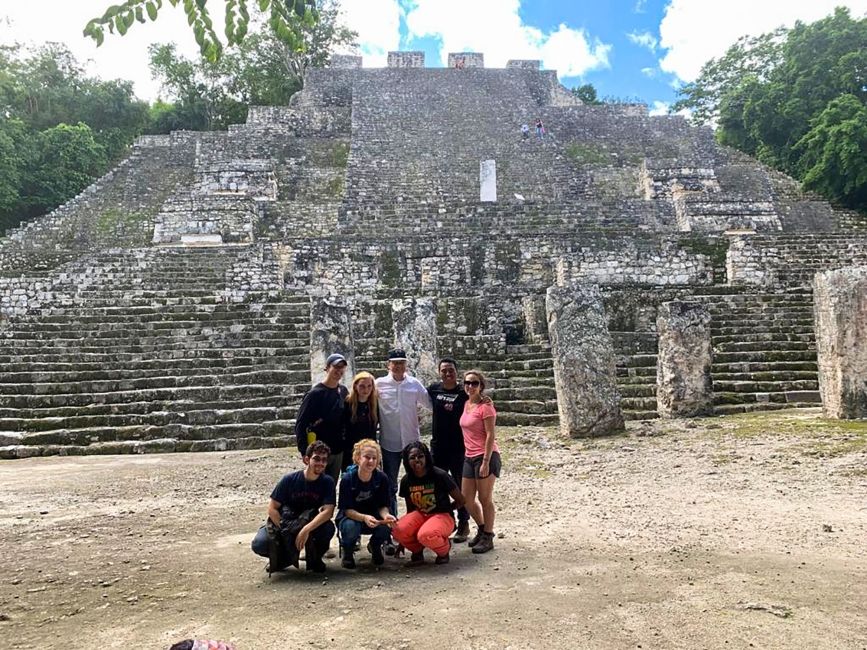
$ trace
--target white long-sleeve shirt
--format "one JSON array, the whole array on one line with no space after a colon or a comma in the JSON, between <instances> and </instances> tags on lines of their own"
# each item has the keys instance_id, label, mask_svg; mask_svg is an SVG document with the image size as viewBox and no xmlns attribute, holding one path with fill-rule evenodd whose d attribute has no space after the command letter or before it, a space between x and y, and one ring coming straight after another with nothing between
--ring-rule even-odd
<instances>
[{"instance_id":1,"label":"white long-sleeve shirt","mask_svg":"<svg viewBox=\"0 0 867 650\"><path fill-rule=\"evenodd\" d=\"M431 402L427 391L420 381L407 374L401 382L395 381L390 373L375 380L379 398L379 407L381 432L380 442L383 449L394 452L401 451L408 443L420 440L419 417L419 407L431 410Z\"/></svg>"}]
</instances>

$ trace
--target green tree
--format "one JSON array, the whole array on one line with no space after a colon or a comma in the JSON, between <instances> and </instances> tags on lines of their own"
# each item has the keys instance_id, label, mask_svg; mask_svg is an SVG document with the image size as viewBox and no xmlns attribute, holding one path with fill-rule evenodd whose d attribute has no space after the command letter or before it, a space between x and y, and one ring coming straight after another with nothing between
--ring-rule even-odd
<instances>
[{"instance_id":1,"label":"green tree","mask_svg":"<svg viewBox=\"0 0 867 650\"><path fill-rule=\"evenodd\" d=\"M182 5L203 57L210 61L219 59L223 51L223 43L214 28L210 10L213 6L222 4L225 14L225 37L228 45L238 45L243 41L251 22L250 5L266 20L272 32L290 49L297 50L303 47L302 30L311 26L318 20L315 0L211 0L210 5L208 0L167 0L172 7ZM99 46L104 40L106 30L124 35L136 22L143 23L156 20L164 5L163 0L127 0L119 4L109 6L103 15L90 20L84 28L84 35L93 38Z\"/></svg>"},{"instance_id":2,"label":"green tree","mask_svg":"<svg viewBox=\"0 0 867 650\"><path fill-rule=\"evenodd\" d=\"M572 94L582 100L585 104L592 105L598 105L604 103L598 98L597 91L593 85L589 83L571 89Z\"/></svg>"},{"instance_id":3,"label":"green tree","mask_svg":"<svg viewBox=\"0 0 867 650\"><path fill-rule=\"evenodd\" d=\"M794 148L801 153L798 163L805 187L816 191L831 199L848 204L863 211L867 211L867 107L857 96L846 94L831 101L814 121L811 128Z\"/></svg>"},{"instance_id":4,"label":"green tree","mask_svg":"<svg viewBox=\"0 0 867 650\"><path fill-rule=\"evenodd\" d=\"M805 185L822 193L829 199L864 209L863 182L867 161L853 149L863 145L864 108L867 104L867 18L854 20L846 9L837 8L832 15L810 24L798 23L789 30L783 29L751 39L741 39L719 59L708 62L695 82L680 90L681 98L671 109L689 108L696 122L715 124L719 141L755 156L760 160L804 181Z\"/></svg>"}]
</instances>

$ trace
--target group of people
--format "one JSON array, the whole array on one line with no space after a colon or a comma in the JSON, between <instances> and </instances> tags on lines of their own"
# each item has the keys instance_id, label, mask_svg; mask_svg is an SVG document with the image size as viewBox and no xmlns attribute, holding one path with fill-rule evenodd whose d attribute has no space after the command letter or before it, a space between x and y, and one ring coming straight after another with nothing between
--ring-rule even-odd
<instances>
[{"instance_id":1,"label":"group of people","mask_svg":"<svg viewBox=\"0 0 867 650\"><path fill-rule=\"evenodd\" d=\"M541 140L545 138L546 130L541 118L536 118L534 126L536 137ZM523 123L520 128L522 137L525 140L529 138L530 130L529 124Z\"/></svg>"},{"instance_id":2,"label":"group of people","mask_svg":"<svg viewBox=\"0 0 867 650\"><path fill-rule=\"evenodd\" d=\"M356 568L355 553L360 550L362 537L369 538L367 549L374 565L383 565L386 556L409 551L409 566L423 564L425 548L434 554L436 564L448 563L453 545L467 542L475 554L494 549L494 482L500 476L501 460L495 437L496 409L485 392L485 378L479 370L464 371L460 382L456 360L443 357L437 366L441 380L426 387L408 372L406 352L396 348L388 352L387 375L377 378L367 371L356 374L349 389L340 384L348 364L343 354L332 354L326 359L325 378L304 396L296 421L296 436L305 469L283 476L270 495L267 520L251 543L254 552L269 559L268 572L299 565L302 555L308 571L325 572L324 560L335 532L339 540L342 567ZM432 436L430 449L420 438L420 410L432 410ZM405 501L405 515L398 517L398 495ZM476 534L470 539L469 518L477 524Z\"/></svg>"}]
</instances>

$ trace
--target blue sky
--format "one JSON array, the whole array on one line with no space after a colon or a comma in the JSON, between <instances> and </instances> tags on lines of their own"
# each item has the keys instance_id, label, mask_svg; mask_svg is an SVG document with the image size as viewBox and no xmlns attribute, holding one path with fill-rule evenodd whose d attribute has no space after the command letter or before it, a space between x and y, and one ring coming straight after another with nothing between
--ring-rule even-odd
<instances>
[{"instance_id":1,"label":"blue sky","mask_svg":"<svg viewBox=\"0 0 867 650\"><path fill-rule=\"evenodd\" d=\"M485 67L503 67L509 58L541 59L545 68L557 70L562 83L569 87L591 82L602 97L635 98L647 103L655 113L662 113L675 98L677 87L695 78L704 62L720 55L741 35L758 35L781 25L791 26L797 20L811 22L830 14L835 6L848 6L855 17L867 15L867 0L685 0L341 0L346 23L358 32L365 67L384 66L388 50L424 49L428 66L443 66L448 52L477 51L485 54ZM135 25L125 37L109 36L100 49L80 34L85 22L118 0L29 0L17 3L7 0L0 9L0 43L58 41L66 43L81 61L89 61L88 71L101 77L132 79L138 96L151 101L161 93L158 84L150 78L147 62L147 46L154 42L175 42L186 56L196 56L197 49L180 7L166 5L157 24ZM207 0L217 16L223 0Z\"/></svg>"}]
</instances>

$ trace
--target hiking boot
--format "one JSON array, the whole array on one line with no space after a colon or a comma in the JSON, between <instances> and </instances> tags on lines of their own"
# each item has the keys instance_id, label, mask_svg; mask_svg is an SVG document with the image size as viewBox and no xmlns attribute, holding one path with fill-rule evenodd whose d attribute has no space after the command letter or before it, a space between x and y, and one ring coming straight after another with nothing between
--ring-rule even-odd
<instances>
[{"instance_id":1,"label":"hiking boot","mask_svg":"<svg viewBox=\"0 0 867 650\"><path fill-rule=\"evenodd\" d=\"M382 545L374 545L372 541L369 542L367 547L372 557L372 563L376 566L380 566L384 564L383 548L384 544Z\"/></svg>"},{"instance_id":2,"label":"hiking boot","mask_svg":"<svg viewBox=\"0 0 867 650\"><path fill-rule=\"evenodd\" d=\"M425 563L423 550L421 551L411 553L410 558L406 564L409 567L419 566Z\"/></svg>"},{"instance_id":3,"label":"hiking boot","mask_svg":"<svg viewBox=\"0 0 867 650\"><path fill-rule=\"evenodd\" d=\"M447 551L444 555L437 555L435 560L435 564L440 565L449 563L450 559L450 552L452 548L453 544L449 540L449 547Z\"/></svg>"},{"instance_id":4,"label":"hiking boot","mask_svg":"<svg viewBox=\"0 0 867 650\"><path fill-rule=\"evenodd\" d=\"M390 556L394 556L396 552L397 548L395 544L390 540L388 540L382 545L382 549L386 555Z\"/></svg>"},{"instance_id":5,"label":"hiking boot","mask_svg":"<svg viewBox=\"0 0 867 650\"><path fill-rule=\"evenodd\" d=\"M316 561L310 560L306 561L306 570L316 573L325 573L327 569L326 565L321 558Z\"/></svg>"},{"instance_id":6,"label":"hiking boot","mask_svg":"<svg viewBox=\"0 0 867 650\"><path fill-rule=\"evenodd\" d=\"M457 530L452 539L453 543L462 543L466 542L469 536L469 525L468 521L460 521L458 525Z\"/></svg>"},{"instance_id":7,"label":"hiking boot","mask_svg":"<svg viewBox=\"0 0 867 650\"><path fill-rule=\"evenodd\" d=\"M348 569L356 569L356 564L354 558L354 551L348 547L343 548L343 555L341 563L343 568Z\"/></svg>"},{"instance_id":8,"label":"hiking boot","mask_svg":"<svg viewBox=\"0 0 867 650\"><path fill-rule=\"evenodd\" d=\"M469 539L468 546L472 548L476 546L480 541L484 535L483 527L479 527L476 532L472 539Z\"/></svg>"},{"instance_id":9,"label":"hiking boot","mask_svg":"<svg viewBox=\"0 0 867 650\"><path fill-rule=\"evenodd\" d=\"M473 546L472 553L477 554L485 553L493 549L494 545L493 541L494 537L494 533L483 532L481 538L478 543Z\"/></svg>"}]
</instances>

